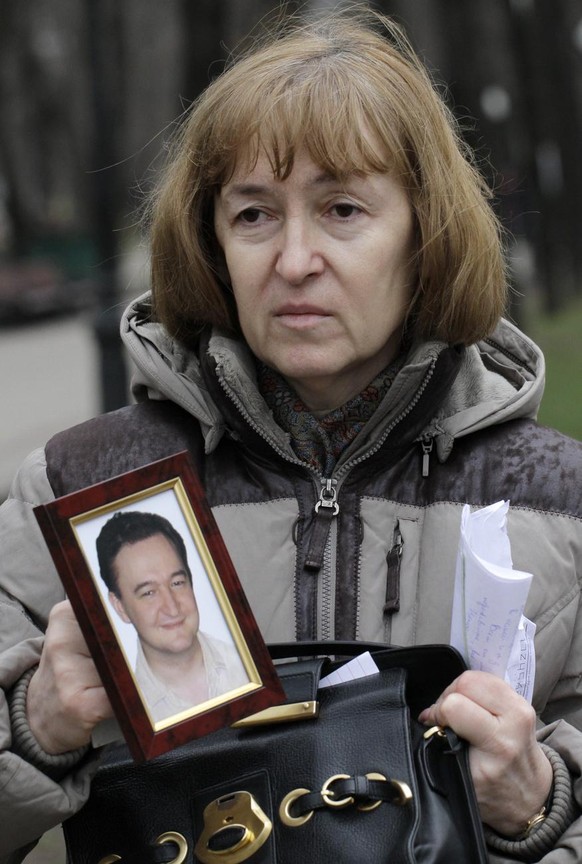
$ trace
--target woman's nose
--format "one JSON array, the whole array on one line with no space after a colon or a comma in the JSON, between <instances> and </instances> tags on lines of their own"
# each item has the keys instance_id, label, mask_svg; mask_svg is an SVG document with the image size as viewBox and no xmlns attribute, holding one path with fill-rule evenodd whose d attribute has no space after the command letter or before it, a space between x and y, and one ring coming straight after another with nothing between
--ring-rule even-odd
<instances>
[{"instance_id":1,"label":"woman's nose","mask_svg":"<svg viewBox=\"0 0 582 864\"><path fill-rule=\"evenodd\" d=\"M323 258L316 245L317 233L316 227L307 220L296 218L286 222L280 235L280 242L275 269L279 276L292 285L301 285L308 277L316 275L322 272L324 265Z\"/></svg>"}]
</instances>

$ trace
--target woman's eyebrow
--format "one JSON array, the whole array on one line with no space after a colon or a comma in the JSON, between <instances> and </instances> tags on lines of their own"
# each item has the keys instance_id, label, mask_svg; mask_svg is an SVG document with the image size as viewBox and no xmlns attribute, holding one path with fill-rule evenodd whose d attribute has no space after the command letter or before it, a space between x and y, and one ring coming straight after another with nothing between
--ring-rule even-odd
<instances>
[{"instance_id":1,"label":"woman's eyebrow","mask_svg":"<svg viewBox=\"0 0 582 864\"><path fill-rule=\"evenodd\" d=\"M262 194L269 191L269 187L266 185L253 183L253 184L241 183L243 184L234 184L222 189L221 192L222 196L227 199L237 197L250 197Z\"/></svg>"},{"instance_id":2,"label":"woman's eyebrow","mask_svg":"<svg viewBox=\"0 0 582 864\"><path fill-rule=\"evenodd\" d=\"M222 196L226 199L238 197L251 197L257 195L272 193L271 192L278 187L268 184L248 182L250 183L241 182L232 184L221 190ZM302 185L306 188L315 185L322 185L337 182L338 178L325 170L307 179Z\"/></svg>"}]
</instances>

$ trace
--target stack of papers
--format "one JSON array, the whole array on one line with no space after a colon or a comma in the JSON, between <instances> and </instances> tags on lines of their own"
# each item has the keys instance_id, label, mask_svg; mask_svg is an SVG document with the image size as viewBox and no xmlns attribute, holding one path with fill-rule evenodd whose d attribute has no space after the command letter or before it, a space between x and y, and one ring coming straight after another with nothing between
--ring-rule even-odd
<instances>
[{"instance_id":1,"label":"stack of papers","mask_svg":"<svg viewBox=\"0 0 582 864\"><path fill-rule=\"evenodd\" d=\"M501 501L488 507L472 512L467 504L462 510L461 533L457 560L450 643L462 654L469 668L490 672L503 678L521 695L531 702L535 673L535 657L533 641L536 626L523 615L532 578L532 574L513 569L510 546L506 525L509 502Z\"/></svg>"}]
</instances>

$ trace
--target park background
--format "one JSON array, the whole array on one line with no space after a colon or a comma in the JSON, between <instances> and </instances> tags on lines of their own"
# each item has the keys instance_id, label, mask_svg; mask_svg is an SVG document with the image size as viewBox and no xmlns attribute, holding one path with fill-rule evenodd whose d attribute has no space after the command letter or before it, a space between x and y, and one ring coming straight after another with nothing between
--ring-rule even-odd
<instances>
[{"instance_id":1,"label":"park background","mask_svg":"<svg viewBox=\"0 0 582 864\"><path fill-rule=\"evenodd\" d=\"M23 456L58 430L127 402L130 372L117 335L120 311L148 285L147 241L140 231L140 208L162 162L168 139L193 100L253 27L259 32L276 4L270 0L2 0L0 16L0 500ZM369 4L397 18L430 68L495 191L495 205L509 234L508 255L513 289L510 317L542 346L547 360L547 385L540 421L582 439L582 196L582 0L378 0ZM29 864L60 864L65 861L60 831L53 831L28 858ZM310 12L345 4L323 0L287 3L283 14Z\"/></svg>"}]
</instances>

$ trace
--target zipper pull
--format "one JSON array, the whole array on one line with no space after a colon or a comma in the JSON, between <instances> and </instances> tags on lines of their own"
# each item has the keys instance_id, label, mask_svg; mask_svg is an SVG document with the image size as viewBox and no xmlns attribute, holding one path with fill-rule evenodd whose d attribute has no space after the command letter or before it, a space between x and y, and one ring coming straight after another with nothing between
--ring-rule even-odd
<instances>
[{"instance_id":1,"label":"zipper pull","mask_svg":"<svg viewBox=\"0 0 582 864\"><path fill-rule=\"evenodd\" d=\"M432 452L434 444L434 438L426 436L420 441L423 452L422 463L422 477L429 477L429 470L430 456Z\"/></svg>"},{"instance_id":2,"label":"zipper pull","mask_svg":"<svg viewBox=\"0 0 582 864\"><path fill-rule=\"evenodd\" d=\"M309 570L319 571L323 565L324 553L332 521L339 512L336 489L337 481L330 478L321 478L322 487L319 498L314 509L315 514L312 533L304 567Z\"/></svg>"},{"instance_id":3,"label":"zipper pull","mask_svg":"<svg viewBox=\"0 0 582 864\"><path fill-rule=\"evenodd\" d=\"M399 522L397 522L394 530L392 547L388 553L387 558L387 576L385 601L383 609L384 616L388 616L399 611L400 605L399 598L400 576L400 567L403 549L403 540L399 526Z\"/></svg>"},{"instance_id":4,"label":"zipper pull","mask_svg":"<svg viewBox=\"0 0 582 864\"><path fill-rule=\"evenodd\" d=\"M322 489L321 489L319 499L315 506L315 513L318 514L322 508L327 508L331 510L331 515L336 516L339 512L339 506L337 503L337 491L336 493L337 480L329 478L321 478Z\"/></svg>"}]
</instances>

